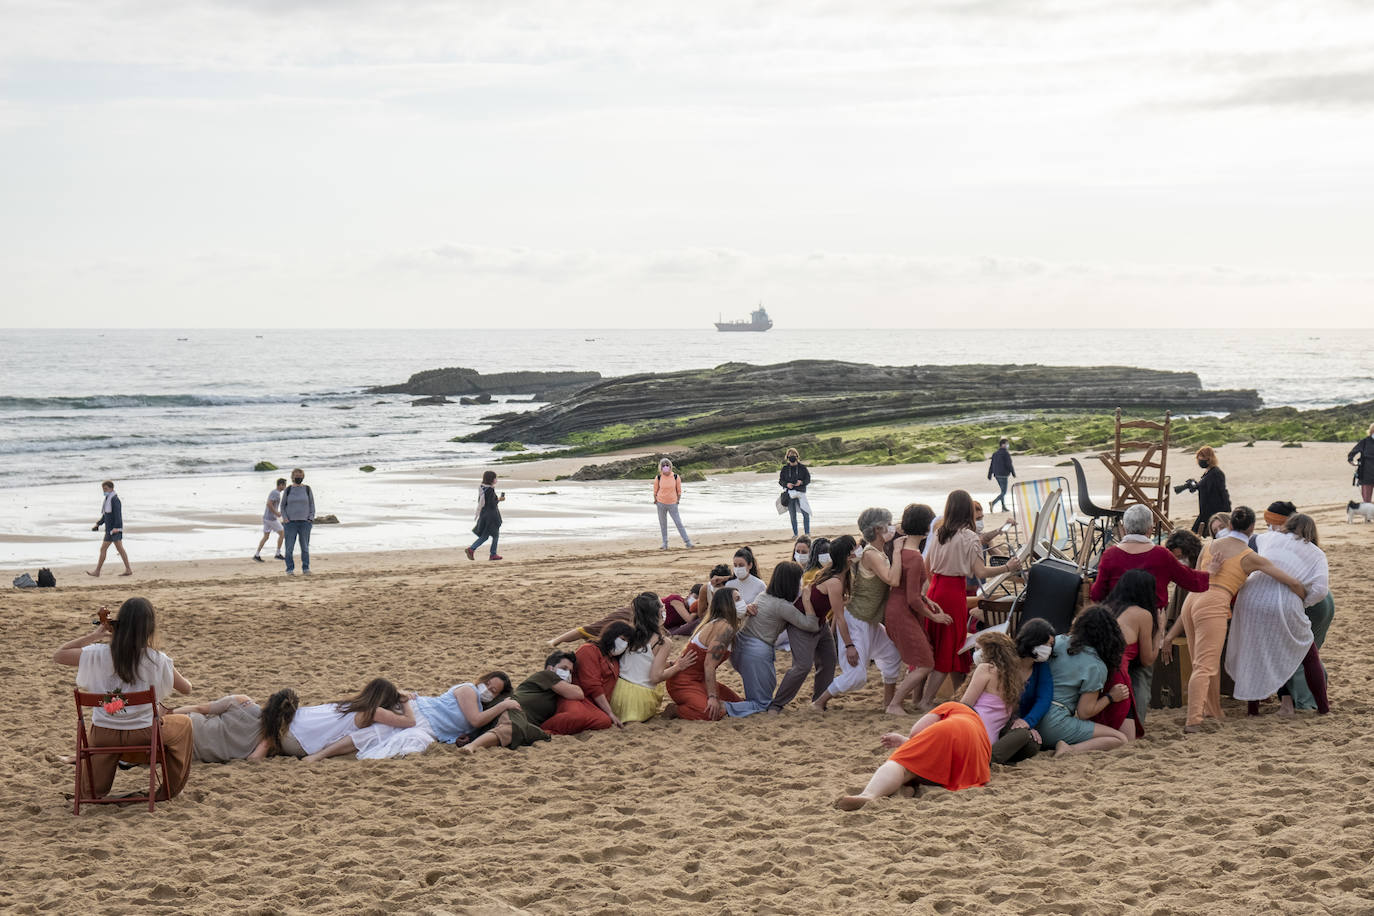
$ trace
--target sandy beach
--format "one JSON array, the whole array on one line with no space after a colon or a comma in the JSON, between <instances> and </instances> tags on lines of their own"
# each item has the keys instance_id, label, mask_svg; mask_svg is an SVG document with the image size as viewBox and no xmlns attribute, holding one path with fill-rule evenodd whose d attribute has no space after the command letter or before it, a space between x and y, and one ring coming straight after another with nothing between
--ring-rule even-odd
<instances>
[{"instance_id":1,"label":"sandy beach","mask_svg":"<svg viewBox=\"0 0 1374 916\"><path fill-rule=\"evenodd\" d=\"M1374 526L1346 525L1336 446L1220 450L1234 502L1257 506L1285 497L1318 519L1338 610L1323 655L1331 680L1332 715L1277 719L1273 701L1256 720L1228 699L1222 725L1184 738L1181 710L1152 710L1145 738L1122 751L997 768L986 788L883 801L851 815L832 808L836 795L860 788L884 755L878 735L912 723L881 715L878 677L816 716L794 705L785 715L710 723L660 722L466 757L447 747L392 761L331 760L312 767L291 759L195 766L185 793L157 810L105 806L71 816L72 769L56 759L72 750L72 671L49 661L58 645L89 630L95 608L143 594L157 606L163 647L194 686L193 703L240 691L261 700L279 687L295 687L306 704L340 698L376 675L430 695L496 667L520 680L541 666L549 636L619 606L638 590L683 591L742 542L754 543L766 570L791 552L784 524L737 533L702 532L696 550L657 551L657 534L596 540L503 538L503 563L467 562L448 544L429 550L336 553L317 540L314 577L295 580L236 558L135 564L136 578L89 580L74 568L60 568L58 590L6 591L0 630L11 650L5 667L10 709L0 720L0 802L7 813L0 909L8 912L273 913L793 913L1368 913L1374 877L1374 813L1369 805L1374 677L1374 590L1364 569ZM823 469L889 484L883 504L897 510L912 498L892 469ZM978 485L983 466L939 466L939 489ZM857 503L840 523L817 523L820 534L849 530ZM1179 519L1196 505L1186 493L1173 504ZM136 771L120 775L115 788L136 788Z\"/></svg>"}]
</instances>

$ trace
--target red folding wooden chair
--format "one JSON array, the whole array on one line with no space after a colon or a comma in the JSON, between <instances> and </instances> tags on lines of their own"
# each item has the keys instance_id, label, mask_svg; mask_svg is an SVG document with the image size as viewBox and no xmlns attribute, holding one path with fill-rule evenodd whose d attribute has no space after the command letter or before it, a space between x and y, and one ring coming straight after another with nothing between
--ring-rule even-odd
<instances>
[{"instance_id":1,"label":"red folding wooden chair","mask_svg":"<svg viewBox=\"0 0 1374 916\"><path fill-rule=\"evenodd\" d=\"M87 730L84 709L103 706L105 695L74 690L77 718L76 788L73 815L79 814L82 803L124 803L132 801L147 801L149 810L153 812L157 785L157 764L162 766L162 785L169 784L165 749L160 730L160 718L155 692L151 689L121 695L126 707L149 704L153 706L154 712L149 743L145 744L104 747L91 746ZM90 763L93 756L110 755L145 754L149 765L149 788L147 796L96 797ZM83 774L87 791L83 795Z\"/></svg>"}]
</instances>

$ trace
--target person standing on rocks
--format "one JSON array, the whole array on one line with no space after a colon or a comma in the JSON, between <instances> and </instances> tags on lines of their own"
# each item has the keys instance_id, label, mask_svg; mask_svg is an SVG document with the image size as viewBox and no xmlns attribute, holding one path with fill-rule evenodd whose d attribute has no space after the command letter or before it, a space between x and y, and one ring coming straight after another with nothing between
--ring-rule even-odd
<instances>
[{"instance_id":1,"label":"person standing on rocks","mask_svg":"<svg viewBox=\"0 0 1374 916\"><path fill-rule=\"evenodd\" d=\"M785 463L780 471L779 484L789 496L787 505L794 538L798 536L797 517L799 510L803 516L805 534L809 535L811 515L810 506L805 494L811 478L808 468L801 463L797 449L789 447L785 456Z\"/></svg>"},{"instance_id":2,"label":"person standing on rocks","mask_svg":"<svg viewBox=\"0 0 1374 916\"><path fill-rule=\"evenodd\" d=\"M988 474L988 479L995 479L1000 489L1000 493L989 502L988 510L992 511L999 501L1002 505L1002 511L1007 511L1006 500L1009 478L1014 477L1015 472L1007 438L1001 438L999 442L999 446L991 459Z\"/></svg>"},{"instance_id":3,"label":"person standing on rocks","mask_svg":"<svg viewBox=\"0 0 1374 916\"><path fill-rule=\"evenodd\" d=\"M659 462L659 472L654 481L654 501L656 506L661 533L661 549L668 550L668 541L667 518L671 516L678 532L686 547L690 549L693 545L680 519L679 506L682 490L680 476L675 472L672 462L666 457Z\"/></svg>"},{"instance_id":4,"label":"person standing on rocks","mask_svg":"<svg viewBox=\"0 0 1374 916\"><path fill-rule=\"evenodd\" d=\"M264 512L262 519L263 527L262 537L253 558L257 562L265 562L261 557L261 552L267 541L274 531L277 535L277 543L274 559L285 560L282 550L284 538L284 529L282 521L281 504L282 491L286 488L287 482L285 478L278 478L275 487L267 496Z\"/></svg>"},{"instance_id":5,"label":"person standing on rocks","mask_svg":"<svg viewBox=\"0 0 1374 916\"><path fill-rule=\"evenodd\" d=\"M122 542L123 536L122 505L112 481L106 480L101 484L104 495L101 517L93 527L92 531L98 530L103 523L105 532L95 571L86 571L89 576L99 577L110 545L113 543L125 566L125 571L119 575L126 576L132 575L131 566Z\"/></svg>"},{"instance_id":6,"label":"person standing on rocks","mask_svg":"<svg viewBox=\"0 0 1374 916\"><path fill-rule=\"evenodd\" d=\"M286 575L295 576L294 549L298 539L300 544L302 575L311 575L309 545L311 532L316 515L312 488L304 483L304 470L297 468L291 472L291 483L282 493L280 500L280 510L284 523Z\"/></svg>"},{"instance_id":7,"label":"person standing on rocks","mask_svg":"<svg viewBox=\"0 0 1374 916\"><path fill-rule=\"evenodd\" d=\"M465 554L469 560L475 559L475 550L490 538L489 560L498 561L503 558L497 553L499 534L502 521L499 505L505 498L504 494L498 495L494 487L497 477L496 472L488 470L483 473L478 495L476 521L473 531L477 538L472 545L465 549Z\"/></svg>"}]
</instances>

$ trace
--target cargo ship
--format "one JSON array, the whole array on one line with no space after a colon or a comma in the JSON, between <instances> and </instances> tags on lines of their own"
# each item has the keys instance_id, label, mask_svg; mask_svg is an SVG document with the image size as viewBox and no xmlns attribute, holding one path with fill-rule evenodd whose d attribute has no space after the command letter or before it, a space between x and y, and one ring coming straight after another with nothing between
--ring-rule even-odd
<instances>
[{"instance_id":1,"label":"cargo ship","mask_svg":"<svg viewBox=\"0 0 1374 916\"><path fill-rule=\"evenodd\" d=\"M740 320L727 322L719 321L714 324L717 330L723 332L762 332L771 329L773 324L762 304L751 313L750 320Z\"/></svg>"}]
</instances>

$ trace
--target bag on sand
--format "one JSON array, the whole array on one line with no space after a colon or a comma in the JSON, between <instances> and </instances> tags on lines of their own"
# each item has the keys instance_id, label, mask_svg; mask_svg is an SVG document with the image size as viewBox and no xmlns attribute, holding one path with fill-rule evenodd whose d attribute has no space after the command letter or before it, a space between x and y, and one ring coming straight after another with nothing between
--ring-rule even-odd
<instances>
[{"instance_id":1,"label":"bag on sand","mask_svg":"<svg viewBox=\"0 0 1374 916\"><path fill-rule=\"evenodd\" d=\"M41 568L38 573L37 580L37 587L44 588L52 588L56 586L55 576L49 568Z\"/></svg>"},{"instance_id":2,"label":"bag on sand","mask_svg":"<svg viewBox=\"0 0 1374 916\"><path fill-rule=\"evenodd\" d=\"M28 573L23 573L13 580L13 586L17 588L33 588L37 587L37 583L33 579Z\"/></svg>"}]
</instances>

